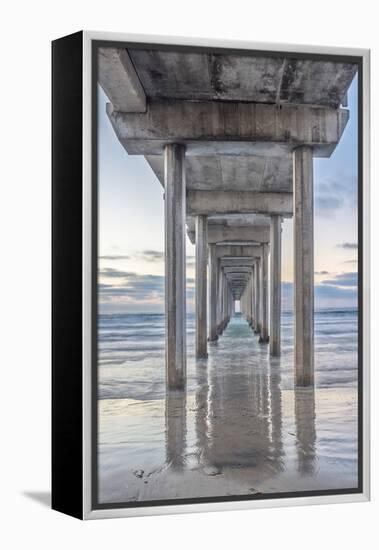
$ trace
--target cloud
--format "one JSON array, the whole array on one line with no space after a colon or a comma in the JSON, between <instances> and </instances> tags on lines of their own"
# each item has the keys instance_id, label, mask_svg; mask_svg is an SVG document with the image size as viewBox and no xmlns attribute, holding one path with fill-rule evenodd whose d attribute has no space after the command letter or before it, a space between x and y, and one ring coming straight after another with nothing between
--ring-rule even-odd
<instances>
[{"instance_id":1,"label":"cloud","mask_svg":"<svg viewBox=\"0 0 379 550\"><path fill-rule=\"evenodd\" d=\"M317 271L316 270L315 275L327 275L330 273L327 271Z\"/></svg>"},{"instance_id":2,"label":"cloud","mask_svg":"<svg viewBox=\"0 0 379 550\"><path fill-rule=\"evenodd\" d=\"M347 278L343 281L346 285L342 286L343 274L340 277L333 278L333 283L337 280L339 284L326 284L326 281L315 285L314 290L315 308L342 307L356 307L358 297L356 283L350 285L346 284ZM293 310L293 282L282 282L282 292L283 308Z\"/></svg>"},{"instance_id":3,"label":"cloud","mask_svg":"<svg viewBox=\"0 0 379 550\"><path fill-rule=\"evenodd\" d=\"M346 243L341 243L337 245L338 247L349 250L356 250L358 249L358 245L357 243L345 242Z\"/></svg>"},{"instance_id":4,"label":"cloud","mask_svg":"<svg viewBox=\"0 0 379 550\"><path fill-rule=\"evenodd\" d=\"M343 262L340 263L349 264L355 264L357 263L357 259L350 259L352 260L347 260Z\"/></svg>"},{"instance_id":5,"label":"cloud","mask_svg":"<svg viewBox=\"0 0 379 550\"><path fill-rule=\"evenodd\" d=\"M139 259L148 262L164 262L164 258L165 256L163 251L156 250L150 249L152 250L144 250L138 251L130 255L112 255L114 254L107 255L103 255L99 256L99 260L110 260L108 261L126 260ZM190 255L186 257L187 266L191 266L195 264L195 256Z\"/></svg>"},{"instance_id":6,"label":"cloud","mask_svg":"<svg viewBox=\"0 0 379 550\"><path fill-rule=\"evenodd\" d=\"M159 275L128 273L126 277L123 276L124 272L119 272L123 279L122 284L116 285L99 285L99 294L101 302L147 302L151 301L153 302L162 301L164 296L164 277Z\"/></svg>"},{"instance_id":7,"label":"cloud","mask_svg":"<svg viewBox=\"0 0 379 550\"><path fill-rule=\"evenodd\" d=\"M357 291L356 287L352 288L343 288L333 285L321 285L315 285L315 300L319 299L348 300L355 300L357 297Z\"/></svg>"},{"instance_id":8,"label":"cloud","mask_svg":"<svg viewBox=\"0 0 379 550\"><path fill-rule=\"evenodd\" d=\"M156 262L163 261L164 259L164 252L160 251L152 250L144 250L137 253L137 256L142 259L149 262Z\"/></svg>"},{"instance_id":9,"label":"cloud","mask_svg":"<svg viewBox=\"0 0 379 550\"><path fill-rule=\"evenodd\" d=\"M109 268L105 268L99 272L104 277L108 277L114 281L113 284L101 283L98 286L99 301L101 306L106 306L106 311L114 311L118 309L121 311L142 311L141 308L145 311L163 311L164 307L165 281L165 277L161 275L141 274ZM193 304L195 293L195 279L192 277L187 277L186 283L187 305L189 310L193 309Z\"/></svg>"},{"instance_id":10,"label":"cloud","mask_svg":"<svg viewBox=\"0 0 379 550\"><path fill-rule=\"evenodd\" d=\"M108 260L112 261L115 260L126 260L130 259L130 256L126 255L102 255L104 256L99 256L99 259L102 260Z\"/></svg>"},{"instance_id":11,"label":"cloud","mask_svg":"<svg viewBox=\"0 0 379 550\"><path fill-rule=\"evenodd\" d=\"M316 197L315 202L316 208L320 210L324 213L327 213L335 211L338 208L342 207L344 203L343 199L341 197L325 196Z\"/></svg>"},{"instance_id":12,"label":"cloud","mask_svg":"<svg viewBox=\"0 0 379 550\"><path fill-rule=\"evenodd\" d=\"M100 270L99 271L99 275L103 277L110 278L121 278L134 277L136 274L133 272L122 271L112 268L104 268Z\"/></svg>"},{"instance_id":13,"label":"cloud","mask_svg":"<svg viewBox=\"0 0 379 550\"><path fill-rule=\"evenodd\" d=\"M338 209L344 207L348 207L355 208L357 203L357 180L355 176L349 175L338 175L338 177L327 177L324 179L315 182L315 208L319 211L318 214L329 217Z\"/></svg>"},{"instance_id":14,"label":"cloud","mask_svg":"<svg viewBox=\"0 0 379 550\"><path fill-rule=\"evenodd\" d=\"M358 282L358 277L356 272L346 272L348 273L343 273L335 275L332 279L320 281L322 285L329 285L341 287L356 287Z\"/></svg>"}]
</instances>

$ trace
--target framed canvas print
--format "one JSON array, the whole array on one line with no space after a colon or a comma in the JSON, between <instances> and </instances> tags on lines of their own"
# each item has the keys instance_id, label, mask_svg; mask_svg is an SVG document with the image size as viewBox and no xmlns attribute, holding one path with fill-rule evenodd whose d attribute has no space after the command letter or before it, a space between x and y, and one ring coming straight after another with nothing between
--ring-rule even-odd
<instances>
[{"instance_id":1,"label":"framed canvas print","mask_svg":"<svg viewBox=\"0 0 379 550\"><path fill-rule=\"evenodd\" d=\"M368 500L369 489L369 52L365 50L81 32L53 41L53 469L52 474L53 508L79 518L94 518Z\"/></svg>"}]
</instances>

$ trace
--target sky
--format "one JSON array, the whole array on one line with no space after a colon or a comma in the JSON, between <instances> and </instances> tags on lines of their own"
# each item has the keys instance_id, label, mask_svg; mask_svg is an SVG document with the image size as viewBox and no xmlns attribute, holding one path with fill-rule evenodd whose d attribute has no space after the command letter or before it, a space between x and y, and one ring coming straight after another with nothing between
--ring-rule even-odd
<instances>
[{"instance_id":1,"label":"sky","mask_svg":"<svg viewBox=\"0 0 379 550\"><path fill-rule=\"evenodd\" d=\"M108 99L99 87L98 115L99 189L99 305L100 313L160 313L164 311L164 215L163 188L143 157L128 155L116 137L105 111ZM357 233L358 229L357 208L357 76L353 81L348 92L348 101L350 117L342 137L331 157L326 159L314 158L314 183L315 205L314 221L315 253L315 308L357 307ZM292 308L293 294L293 245L292 220L283 220L282 244L282 305L284 310ZM186 246L187 260L187 308L190 313L194 308L194 247L187 238Z\"/></svg>"}]
</instances>

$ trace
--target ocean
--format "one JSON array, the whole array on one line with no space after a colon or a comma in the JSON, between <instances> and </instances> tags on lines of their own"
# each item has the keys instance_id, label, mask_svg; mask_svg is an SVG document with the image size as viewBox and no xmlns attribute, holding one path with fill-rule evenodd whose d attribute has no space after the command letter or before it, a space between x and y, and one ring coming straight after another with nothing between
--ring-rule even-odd
<instances>
[{"instance_id":1,"label":"ocean","mask_svg":"<svg viewBox=\"0 0 379 550\"><path fill-rule=\"evenodd\" d=\"M195 320L191 313L187 318L187 390L185 396L179 393L166 398L164 355L164 314L103 314L99 316L98 367L99 450L99 502L107 503L270 493L349 488L357 487L358 460L357 441L358 324L357 309L330 309L315 311L315 390L294 388L293 347L293 316L291 312L282 313L282 354L280 358L270 358L267 345L259 344L258 339L241 315L236 315L216 344L209 345L209 358L196 361L194 356Z\"/></svg>"}]
</instances>

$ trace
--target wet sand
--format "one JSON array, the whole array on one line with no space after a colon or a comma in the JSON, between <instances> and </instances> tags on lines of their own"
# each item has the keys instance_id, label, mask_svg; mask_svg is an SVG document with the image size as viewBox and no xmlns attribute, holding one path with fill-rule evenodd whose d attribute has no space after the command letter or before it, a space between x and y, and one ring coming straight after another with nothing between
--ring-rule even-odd
<instances>
[{"instance_id":1,"label":"wet sand","mask_svg":"<svg viewBox=\"0 0 379 550\"><path fill-rule=\"evenodd\" d=\"M292 363L292 346L284 347L282 359L269 359L268 345L262 345L242 318L235 317L217 343L209 347L209 359L195 361L191 348L188 359L188 382L186 395L175 391L166 398L153 388L142 399L124 398L99 400L99 503L108 503L157 500L181 498L265 494L285 492L353 488L357 486L357 390L353 379L347 383L321 384L314 390L293 388L293 377L289 375ZM324 350L323 361L328 360L328 351Z\"/></svg>"}]
</instances>

